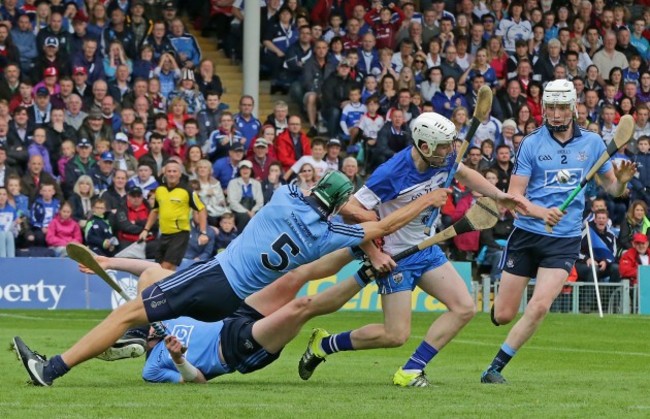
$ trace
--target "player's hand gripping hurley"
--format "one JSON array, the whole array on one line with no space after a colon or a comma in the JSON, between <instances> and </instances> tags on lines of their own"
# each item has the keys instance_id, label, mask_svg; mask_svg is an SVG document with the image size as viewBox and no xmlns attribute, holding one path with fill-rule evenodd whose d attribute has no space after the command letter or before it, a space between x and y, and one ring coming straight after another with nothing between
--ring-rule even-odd
<instances>
[{"instance_id":1,"label":"player's hand gripping hurley","mask_svg":"<svg viewBox=\"0 0 650 419\"><path fill-rule=\"evenodd\" d=\"M450 171L447 179L442 187L449 188L453 180L459 165L481 122L484 121L491 111L493 98L492 90L489 86L485 85L479 89L475 108L473 116L471 120L469 129L459 149L454 163ZM431 228L433 223L438 217L439 208L433 208L432 212L428 220L424 231L426 235L431 235Z\"/></svg>"},{"instance_id":2,"label":"player's hand gripping hurley","mask_svg":"<svg viewBox=\"0 0 650 419\"><path fill-rule=\"evenodd\" d=\"M473 231L478 231L494 227L499 218L497 204L494 199L487 197L481 197L470 208L462 218L449 227L437 234L393 256L392 259L396 262L422 250L461 234ZM376 272L369 261L365 261L363 269L359 273L364 277L370 279L383 275Z\"/></svg>"},{"instance_id":3,"label":"player's hand gripping hurley","mask_svg":"<svg viewBox=\"0 0 650 419\"><path fill-rule=\"evenodd\" d=\"M601 156L575 189L570 194L560 206L559 210L564 212L567 208L586 185L594 176L601 167L607 161L623 146L629 142L634 132L634 118L630 115L624 115L620 120L613 139L607 147L607 149ZM553 226L546 224L545 227L547 232L552 233Z\"/></svg>"}]
</instances>

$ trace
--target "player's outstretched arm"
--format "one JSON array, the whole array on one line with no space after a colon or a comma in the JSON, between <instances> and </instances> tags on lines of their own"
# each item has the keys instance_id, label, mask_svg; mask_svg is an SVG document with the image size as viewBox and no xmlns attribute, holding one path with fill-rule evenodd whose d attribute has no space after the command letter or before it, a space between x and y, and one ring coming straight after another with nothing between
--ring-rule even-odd
<instances>
[{"instance_id":1,"label":"player's outstretched arm","mask_svg":"<svg viewBox=\"0 0 650 419\"><path fill-rule=\"evenodd\" d=\"M627 184L635 175L637 167L635 162L623 160L619 167L614 163L612 163L613 168L600 177L601 180L604 185L606 191L611 195L617 197L622 195L627 188Z\"/></svg>"},{"instance_id":2,"label":"player's outstretched arm","mask_svg":"<svg viewBox=\"0 0 650 419\"><path fill-rule=\"evenodd\" d=\"M374 240L376 238L385 236L393 233L408 223L423 212L427 207L441 207L446 203L447 197L452 190L440 188L432 191L420 197L394 212L378 222L368 222L360 224L364 230L364 241Z\"/></svg>"},{"instance_id":3,"label":"player's outstretched arm","mask_svg":"<svg viewBox=\"0 0 650 419\"><path fill-rule=\"evenodd\" d=\"M520 214L528 214L530 202L524 198L524 194L518 194L504 193L490 182L482 175L478 172L460 163L457 171L455 177L460 183L485 196L493 198L500 204Z\"/></svg>"},{"instance_id":4,"label":"player's outstretched arm","mask_svg":"<svg viewBox=\"0 0 650 419\"><path fill-rule=\"evenodd\" d=\"M553 226L557 224L564 214L558 207L547 208L534 204L524 197L528 185L529 179L527 176L511 175L508 193L518 197L526 202L527 213L526 215L543 220L548 225Z\"/></svg>"}]
</instances>

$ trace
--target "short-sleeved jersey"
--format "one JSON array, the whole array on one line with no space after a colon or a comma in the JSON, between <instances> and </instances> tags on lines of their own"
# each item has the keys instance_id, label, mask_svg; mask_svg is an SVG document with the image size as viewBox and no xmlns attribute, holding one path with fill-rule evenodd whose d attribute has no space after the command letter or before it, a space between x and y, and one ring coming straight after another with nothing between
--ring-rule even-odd
<instances>
[{"instance_id":1,"label":"short-sleeved jersey","mask_svg":"<svg viewBox=\"0 0 650 419\"><path fill-rule=\"evenodd\" d=\"M158 209L160 230L161 234L172 234L184 231L190 231L190 208L199 211L205 208L196 192L192 191L189 186L181 183L174 187L170 188L164 184L157 187L155 191L155 203L154 208Z\"/></svg>"},{"instance_id":2,"label":"short-sleeved jersey","mask_svg":"<svg viewBox=\"0 0 650 419\"><path fill-rule=\"evenodd\" d=\"M203 373L208 380L220 375L231 373L231 369L219 360L218 351L221 339L221 331L223 327L223 321L211 323L202 322L188 317L181 317L164 323L172 335L176 336L188 349L184 356L188 361ZM181 376L165 346L164 341L160 341L151 351L144 366L142 374L143 379L150 382L171 382L176 383L180 382Z\"/></svg>"},{"instance_id":3,"label":"short-sleeved jersey","mask_svg":"<svg viewBox=\"0 0 650 419\"><path fill-rule=\"evenodd\" d=\"M575 188L579 186L580 182L606 149L601 137L574 124L574 134L572 139L562 144L552 136L546 126L540 127L524 138L517 153L512 175L529 177L526 196L532 203L545 208L559 207ZM581 235L584 204L584 189L576 197L569 206L566 214L550 234L545 230L544 221L537 218L522 216L515 220L514 225L527 231L545 235L552 235L562 237L576 237ZM611 162L607 161L599 170L597 174L603 174L612 169ZM562 175L558 176L559 171L565 171Z\"/></svg>"},{"instance_id":4,"label":"short-sleeved jersey","mask_svg":"<svg viewBox=\"0 0 650 419\"><path fill-rule=\"evenodd\" d=\"M408 204L422 195L440 187L448 177L453 161L444 167L436 168L429 168L423 172L418 172L411 154L412 146L401 151L376 169L368 179L365 185L355 194L355 198L368 210L377 209L381 218ZM427 209L403 228L385 238L384 250L388 253L393 255L402 251L415 244L419 243L427 238L424 232L424 224L431 214L431 209Z\"/></svg>"},{"instance_id":5,"label":"short-sleeved jersey","mask_svg":"<svg viewBox=\"0 0 650 419\"><path fill-rule=\"evenodd\" d=\"M359 245L363 241L364 231L360 225L348 225L331 222L309 204L300 190L295 185L285 185L275 191L271 200L248 224L242 232L223 252L219 253L216 257L235 293L242 299L266 286L284 274L303 264L309 263L331 252L342 248Z\"/></svg>"}]
</instances>

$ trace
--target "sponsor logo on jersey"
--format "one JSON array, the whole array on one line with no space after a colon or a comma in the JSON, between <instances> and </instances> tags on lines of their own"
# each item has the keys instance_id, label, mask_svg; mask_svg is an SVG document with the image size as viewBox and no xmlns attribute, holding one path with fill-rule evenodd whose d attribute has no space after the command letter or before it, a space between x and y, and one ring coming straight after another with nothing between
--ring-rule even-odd
<instances>
[{"instance_id":1,"label":"sponsor logo on jersey","mask_svg":"<svg viewBox=\"0 0 650 419\"><path fill-rule=\"evenodd\" d=\"M552 189L571 190L575 188L580 182L583 176L583 168L568 168L564 169L545 170L545 176L544 187ZM559 179L566 180L565 182L560 183ZM558 172L563 171L562 175L558 176ZM567 174L569 175L567 179Z\"/></svg>"}]
</instances>

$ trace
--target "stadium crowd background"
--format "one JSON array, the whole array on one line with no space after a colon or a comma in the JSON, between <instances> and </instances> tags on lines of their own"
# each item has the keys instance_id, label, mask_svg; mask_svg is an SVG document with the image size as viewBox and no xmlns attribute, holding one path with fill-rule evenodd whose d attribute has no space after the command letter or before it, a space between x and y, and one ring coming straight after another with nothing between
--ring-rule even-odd
<instances>
[{"instance_id":1,"label":"stadium crowd background","mask_svg":"<svg viewBox=\"0 0 650 419\"><path fill-rule=\"evenodd\" d=\"M496 94L491 114L479 127L464 162L506 191L518 146L526 135L542 125L541 96L547 81L566 77L574 83L578 94L577 124L599 133L609 144L621 115L632 114L636 121L634 140L613 158L637 161L639 174L624 196L613 199L592 182L585 193L593 228L615 257L598 260L599 279L613 281L636 277L636 265L647 262L650 191L650 71L650 0L618 3L603 0L445 1L285 0L260 1L262 76L271 79L271 92L288 95L286 101L278 101L271 116L253 116L254 98L243 95L238 103L220 103L224 89L213 62L203 58L198 43L185 27L188 21L234 60L241 60L243 0L164 2L156 0L65 1L3 0L0 17L0 256L64 256L67 242L84 242L99 254L111 255L137 241L145 226L166 160L182 162L185 180L198 194L208 211L210 241L199 247L200 228L193 222L186 258L204 260L226 246L269 199L278 186L291 181L308 190L328 170L342 170L359 189L373 169L410 144L409 123L422 112L436 111L453 120L462 139L467 132L479 88L487 83ZM496 281L500 273L496 267L512 225L511 215L504 210L495 229L458 236L447 247L453 259L474 261ZM460 218L478 195L455 182L454 193L442 210L442 227ZM591 280L585 243L573 279ZM155 254L156 226L147 239L147 256ZM300 111L290 115L288 102ZM180 19L181 6L189 18Z\"/></svg>"}]
</instances>

